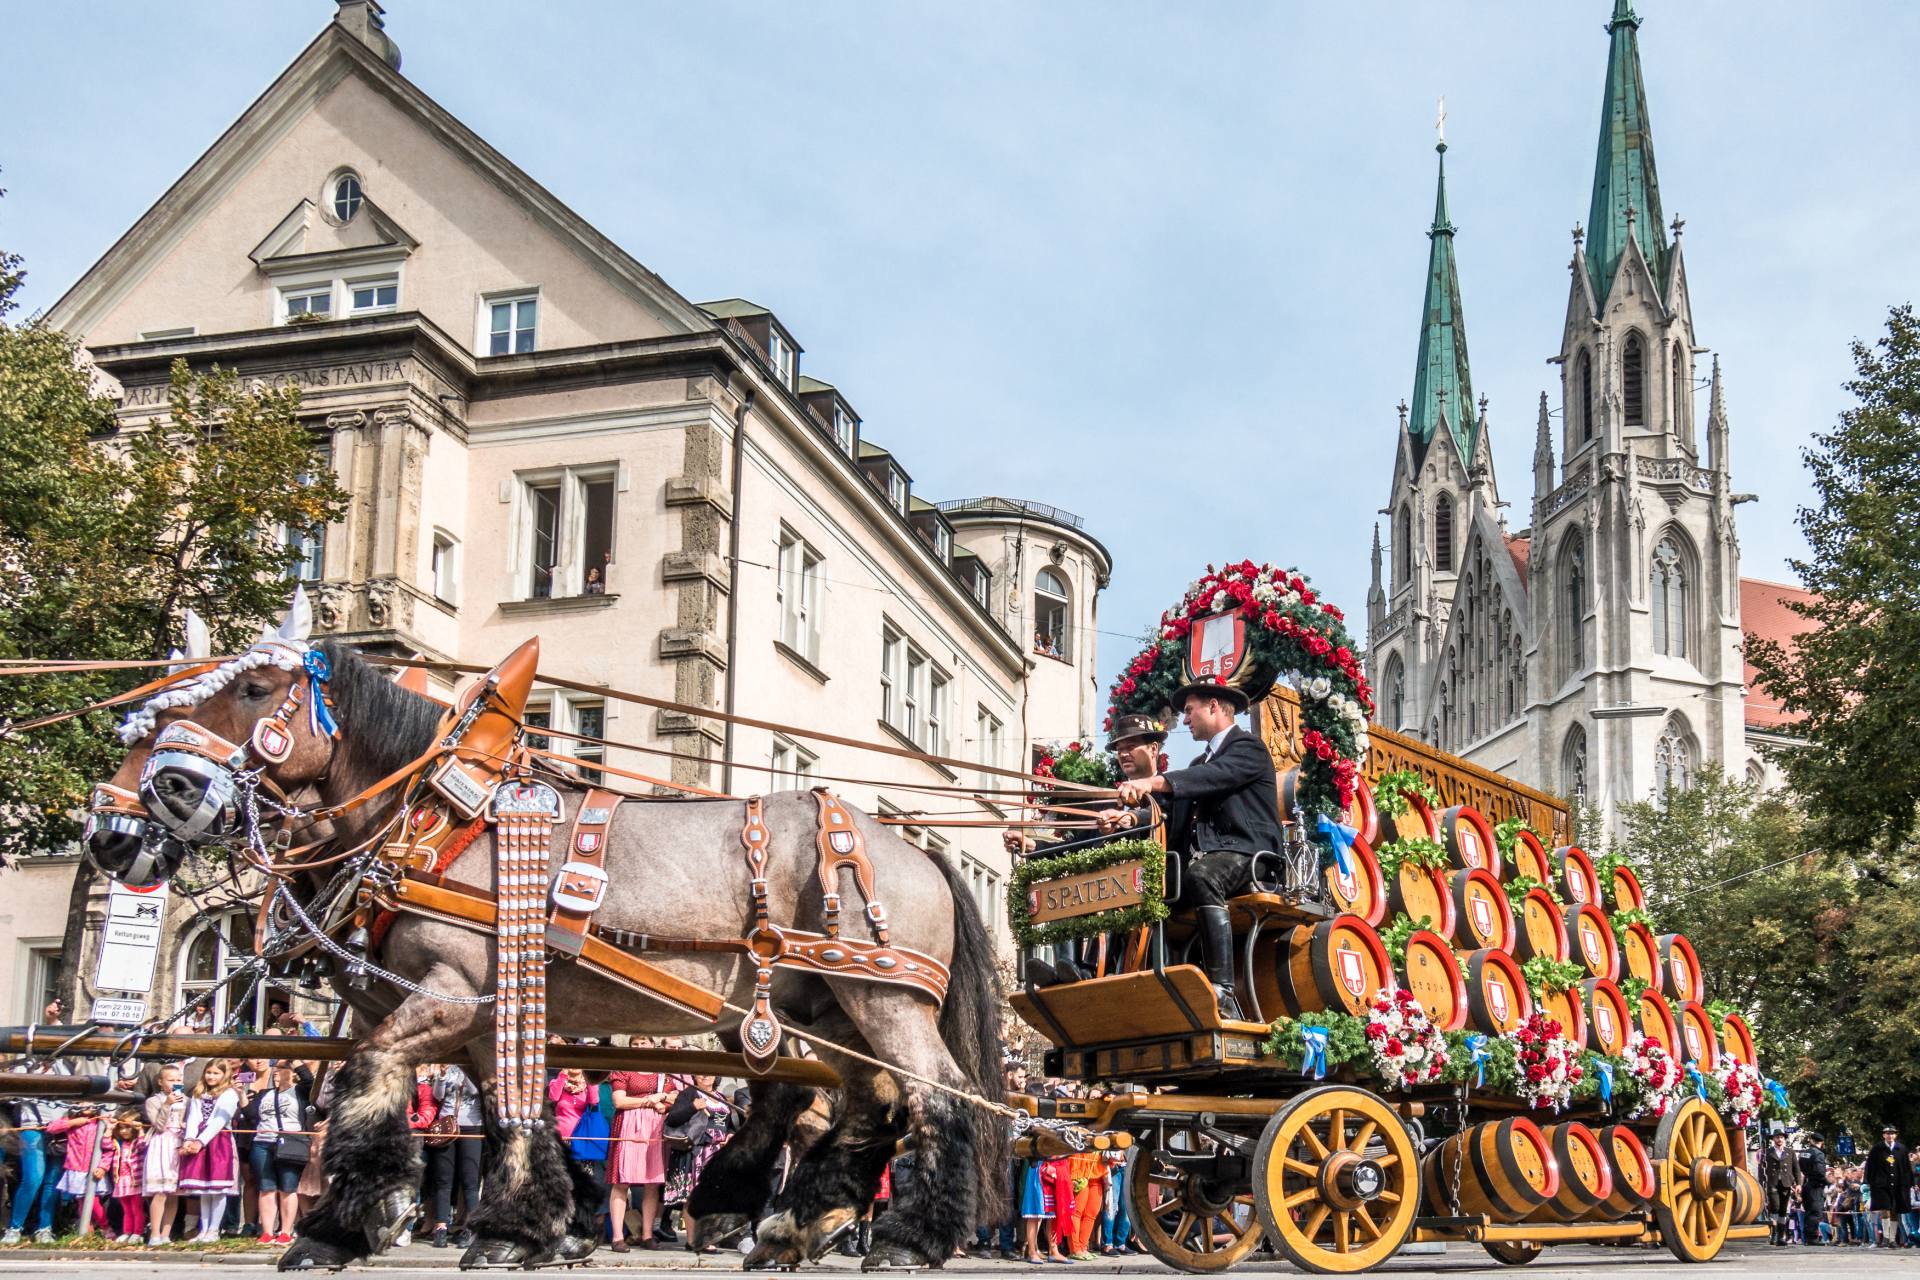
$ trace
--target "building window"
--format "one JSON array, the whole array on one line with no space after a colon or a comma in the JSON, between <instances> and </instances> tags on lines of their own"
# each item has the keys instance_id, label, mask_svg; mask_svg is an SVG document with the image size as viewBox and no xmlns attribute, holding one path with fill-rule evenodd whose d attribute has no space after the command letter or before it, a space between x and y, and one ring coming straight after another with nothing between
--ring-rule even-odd
<instances>
[{"instance_id":1,"label":"building window","mask_svg":"<svg viewBox=\"0 0 1920 1280\"><path fill-rule=\"evenodd\" d=\"M605 703L600 699L555 697L545 701L529 704L520 717L525 730L525 744L533 750L551 752L569 757L577 763L575 767L582 780L589 785L599 785L603 779L601 771L591 766L605 763L605 745L606 721Z\"/></svg>"},{"instance_id":2,"label":"building window","mask_svg":"<svg viewBox=\"0 0 1920 1280\"><path fill-rule=\"evenodd\" d=\"M904 723L905 671L906 643L902 637L890 628L883 628L883 647L880 677L882 702L881 720L899 730Z\"/></svg>"},{"instance_id":3,"label":"building window","mask_svg":"<svg viewBox=\"0 0 1920 1280\"><path fill-rule=\"evenodd\" d=\"M18 1021L30 1024L43 1022L45 1009L60 993L58 981L63 953L58 942L48 945L29 946L26 950L26 1007L20 1012ZM77 1018L68 1015L60 1020L69 1024L77 1022Z\"/></svg>"},{"instance_id":4,"label":"building window","mask_svg":"<svg viewBox=\"0 0 1920 1280\"><path fill-rule=\"evenodd\" d=\"M985 570L982 568L977 570L971 581L971 593L976 601L983 609L989 607L989 579Z\"/></svg>"},{"instance_id":5,"label":"building window","mask_svg":"<svg viewBox=\"0 0 1920 1280\"><path fill-rule=\"evenodd\" d=\"M1070 598L1067 582L1055 569L1046 568L1039 571L1035 578L1034 612L1035 626L1034 651L1043 655L1071 661Z\"/></svg>"},{"instance_id":6,"label":"building window","mask_svg":"<svg viewBox=\"0 0 1920 1280\"><path fill-rule=\"evenodd\" d=\"M1563 792L1571 803L1577 804L1584 803L1587 797L1587 746L1586 735L1583 727L1576 725L1570 729L1563 745L1561 764L1561 783Z\"/></svg>"},{"instance_id":7,"label":"building window","mask_svg":"<svg viewBox=\"0 0 1920 1280\"><path fill-rule=\"evenodd\" d=\"M1622 398L1625 424L1629 426L1643 426L1645 418L1645 362L1643 345L1638 334L1628 334L1622 356Z\"/></svg>"},{"instance_id":8,"label":"building window","mask_svg":"<svg viewBox=\"0 0 1920 1280\"><path fill-rule=\"evenodd\" d=\"M1411 580L1411 509L1409 504L1403 503L1396 514L1393 533L1394 587L1396 591L1404 588Z\"/></svg>"},{"instance_id":9,"label":"building window","mask_svg":"<svg viewBox=\"0 0 1920 1280\"><path fill-rule=\"evenodd\" d=\"M1692 423L1687 411L1687 386L1683 345L1676 340L1672 348L1672 368L1671 372L1672 394L1671 412L1676 436L1684 443L1690 444L1692 439Z\"/></svg>"},{"instance_id":10,"label":"building window","mask_svg":"<svg viewBox=\"0 0 1920 1280\"><path fill-rule=\"evenodd\" d=\"M999 874L970 856L962 853L963 875L980 914L981 921L990 933L997 927L1001 894Z\"/></svg>"},{"instance_id":11,"label":"building window","mask_svg":"<svg viewBox=\"0 0 1920 1280\"><path fill-rule=\"evenodd\" d=\"M573 723L573 732L586 739L604 739L606 731L604 702L597 700L569 700L569 706ZM605 763L605 744L600 741L572 741L569 754L582 763L579 772L581 779L589 785L597 786L602 783L604 776L600 770L585 766Z\"/></svg>"},{"instance_id":12,"label":"building window","mask_svg":"<svg viewBox=\"0 0 1920 1280\"><path fill-rule=\"evenodd\" d=\"M975 743L977 760L982 765L996 768L1001 767L1004 757L1004 723L984 706L978 706L976 710ZM983 785L988 785L983 774Z\"/></svg>"},{"instance_id":13,"label":"building window","mask_svg":"<svg viewBox=\"0 0 1920 1280\"><path fill-rule=\"evenodd\" d=\"M335 181L332 197L333 215L341 222L350 221L359 211L364 201L362 186L357 174L348 173L342 175Z\"/></svg>"},{"instance_id":14,"label":"building window","mask_svg":"<svg viewBox=\"0 0 1920 1280\"><path fill-rule=\"evenodd\" d=\"M952 532L946 525L935 522L934 527L934 540L933 545L937 556L944 563L950 563L952 556Z\"/></svg>"},{"instance_id":15,"label":"building window","mask_svg":"<svg viewBox=\"0 0 1920 1280\"><path fill-rule=\"evenodd\" d=\"M526 297L493 299L487 304L488 326L486 338L486 354L492 356L527 353L535 349L537 321L537 297L530 295Z\"/></svg>"},{"instance_id":16,"label":"building window","mask_svg":"<svg viewBox=\"0 0 1920 1280\"><path fill-rule=\"evenodd\" d=\"M457 542L448 534L436 530L433 537L431 564L431 587L435 598L448 604L457 603L458 578Z\"/></svg>"},{"instance_id":17,"label":"building window","mask_svg":"<svg viewBox=\"0 0 1920 1280\"><path fill-rule=\"evenodd\" d=\"M890 504L900 513L904 515L907 510L909 492L907 480L903 474L889 468L887 482L887 493Z\"/></svg>"},{"instance_id":18,"label":"building window","mask_svg":"<svg viewBox=\"0 0 1920 1280\"><path fill-rule=\"evenodd\" d=\"M948 731L951 681L948 675L929 664L928 697L923 723L924 727L920 745L928 754L948 755Z\"/></svg>"},{"instance_id":19,"label":"building window","mask_svg":"<svg viewBox=\"0 0 1920 1280\"><path fill-rule=\"evenodd\" d=\"M235 1010L228 1002L244 987L226 981L228 975L247 961L253 949L253 913L240 909L213 918L192 934L178 956L174 1008L180 1009L210 991L214 992L209 1002L211 1030L225 1029L231 1015L246 1016L249 1007L244 1003ZM264 1000L265 984L255 986L256 1000ZM184 1029L195 1029L191 1020Z\"/></svg>"},{"instance_id":20,"label":"building window","mask_svg":"<svg viewBox=\"0 0 1920 1280\"><path fill-rule=\"evenodd\" d=\"M1670 791L1689 789L1694 776L1693 751L1691 736L1684 725L1677 719L1670 722L1657 741L1654 759L1654 799L1663 806Z\"/></svg>"},{"instance_id":21,"label":"building window","mask_svg":"<svg viewBox=\"0 0 1920 1280\"><path fill-rule=\"evenodd\" d=\"M1765 767L1758 759L1748 762L1745 772L1745 781L1747 786L1757 792L1763 789L1765 784Z\"/></svg>"},{"instance_id":22,"label":"building window","mask_svg":"<svg viewBox=\"0 0 1920 1280\"><path fill-rule=\"evenodd\" d=\"M856 423L850 413L842 406L836 404L833 413L832 428L835 442L842 452L850 456L854 455L856 440Z\"/></svg>"},{"instance_id":23,"label":"building window","mask_svg":"<svg viewBox=\"0 0 1920 1280\"><path fill-rule=\"evenodd\" d=\"M388 278L383 280L350 283L348 287L350 295L350 310L353 315L394 310L397 305L397 278Z\"/></svg>"},{"instance_id":24,"label":"building window","mask_svg":"<svg viewBox=\"0 0 1920 1280\"><path fill-rule=\"evenodd\" d=\"M552 712L549 704L535 705L529 704L523 712L521 719L526 731L525 742L528 747L538 751L547 751L552 749L552 740L547 734L534 731L553 728Z\"/></svg>"},{"instance_id":25,"label":"building window","mask_svg":"<svg viewBox=\"0 0 1920 1280\"><path fill-rule=\"evenodd\" d=\"M795 361L794 349L777 327L769 326L769 358L775 372L782 384L790 388L794 385Z\"/></svg>"},{"instance_id":26,"label":"building window","mask_svg":"<svg viewBox=\"0 0 1920 1280\"><path fill-rule=\"evenodd\" d=\"M295 558L286 570L289 580L305 583L318 582L324 574L325 526L320 525L302 530L287 526L282 526L282 545L295 554Z\"/></svg>"},{"instance_id":27,"label":"building window","mask_svg":"<svg viewBox=\"0 0 1920 1280\"><path fill-rule=\"evenodd\" d=\"M1563 545L1559 565L1561 613L1558 624L1562 679L1570 677L1585 667L1584 636L1586 605L1585 590L1586 576L1583 538L1576 534L1569 537Z\"/></svg>"},{"instance_id":28,"label":"building window","mask_svg":"<svg viewBox=\"0 0 1920 1280\"><path fill-rule=\"evenodd\" d=\"M1443 493L1438 498L1435 511L1435 566L1437 572L1448 573L1453 572L1454 558L1454 508L1451 496Z\"/></svg>"},{"instance_id":29,"label":"building window","mask_svg":"<svg viewBox=\"0 0 1920 1280\"><path fill-rule=\"evenodd\" d=\"M1655 550L1651 562L1649 588L1653 648L1655 653L1685 658L1688 652L1687 637L1689 610L1689 592L1684 560L1674 538L1663 538Z\"/></svg>"},{"instance_id":30,"label":"building window","mask_svg":"<svg viewBox=\"0 0 1920 1280\"><path fill-rule=\"evenodd\" d=\"M776 579L776 592L781 618L781 642L813 664L818 664L820 654L819 607L821 557L807 544L796 536L783 530L780 538Z\"/></svg>"},{"instance_id":31,"label":"building window","mask_svg":"<svg viewBox=\"0 0 1920 1280\"><path fill-rule=\"evenodd\" d=\"M1402 725L1405 709L1405 679L1404 666L1396 654L1389 660L1385 683L1386 696L1385 705L1387 728L1398 729Z\"/></svg>"},{"instance_id":32,"label":"building window","mask_svg":"<svg viewBox=\"0 0 1920 1280\"><path fill-rule=\"evenodd\" d=\"M283 295L285 317L289 322L303 319L326 318L331 314L332 291L331 285L286 291Z\"/></svg>"},{"instance_id":33,"label":"building window","mask_svg":"<svg viewBox=\"0 0 1920 1280\"><path fill-rule=\"evenodd\" d=\"M1592 409L1593 405L1592 367L1590 352L1584 350L1580 353L1577 365L1576 391L1578 396L1577 411L1581 442L1591 441L1593 437Z\"/></svg>"},{"instance_id":34,"label":"building window","mask_svg":"<svg viewBox=\"0 0 1920 1280\"><path fill-rule=\"evenodd\" d=\"M542 476L522 480L526 542L528 549L528 599L542 599L566 595L603 595L611 591L616 479L609 468L569 469L558 476Z\"/></svg>"},{"instance_id":35,"label":"building window","mask_svg":"<svg viewBox=\"0 0 1920 1280\"><path fill-rule=\"evenodd\" d=\"M778 791L789 789L802 790L811 786L817 756L785 737L777 734L773 740L770 765L770 789Z\"/></svg>"},{"instance_id":36,"label":"building window","mask_svg":"<svg viewBox=\"0 0 1920 1280\"><path fill-rule=\"evenodd\" d=\"M927 703L927 684L930 667L927 656L916 647L909 645L906 656L906 678L903 694L903 722L896 726L917 744L921 742L925 729L925 718Z\"/></svg>"}]
</instances>

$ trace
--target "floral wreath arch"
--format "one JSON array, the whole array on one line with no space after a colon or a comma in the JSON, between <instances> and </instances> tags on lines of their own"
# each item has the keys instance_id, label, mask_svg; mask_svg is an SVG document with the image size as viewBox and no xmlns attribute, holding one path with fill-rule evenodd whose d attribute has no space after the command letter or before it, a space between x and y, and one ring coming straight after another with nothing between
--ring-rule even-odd
<instances>
[{"instance_id":1,"label":"floral wreath arch","mask_svg":"<svg viewBox=\"0 0 1920 1280\"><path fill-rule=\"evenodd\" d=\"M1156 639L1132 659L1111 691L1107 727L1122 713L1168 717L1174 692L1188 682L1185 660L1188 639L1199 619L1236 612L1245 621L1246 649L1242 672L1233 682L1257 703L1280 677L1289 673L1300 694L1303 756L1296 795L1311 831L1318 829L1317 818L1342 823L1357 786L1359 766L1369 748L1368 719L1375 706L1341 610L1319 598L1300 572L1245 560L1208 571L1188 586L1179 604L1162 615Z\"/></svg>"}]
</instances>

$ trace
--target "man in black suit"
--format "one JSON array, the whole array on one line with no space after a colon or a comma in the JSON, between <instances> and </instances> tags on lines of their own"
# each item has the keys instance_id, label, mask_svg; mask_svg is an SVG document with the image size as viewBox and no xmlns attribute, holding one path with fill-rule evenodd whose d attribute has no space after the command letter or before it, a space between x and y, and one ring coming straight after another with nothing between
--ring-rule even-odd
<instances>
[{"instance_id":1,"label":"man in black suit","mask_svg":"<svg viewBox=\"0 0 1920 1280\"><path fill-rule=\"evenodd\" d=\"M1772 1133L1769 1146L1762 1151L1759 1160L1759 1179L1767 1197L1768 1210L1772 1220L1771 1244L1782 1246L1790 1243L1789 1213L1793 1194L1800 1182L1797 1158L1788 1147L1785 1129L1775 1128Z\"/></svg>"},{"instance_id":2,"label":"man in black suit","mask_svg":"<svg viewBox=\"0 0 1920 1280\"><path fill-rule=\"evenodd\" d=\"M1222 1019L1241 1019L1235 991L1232 936L1227 901L1251 887L1254 854L1283 847L1273 761L1257 737L1237 727L1234 717L1248 706L1247 695L1230 686L1208 682L1185 686L1173 696L1193 737L1207 746L1201 757L1188 767L1142 780L1127 780L1119 786L1122 805L1139 805L1149 796L1159 795L1173 802L1178 825L1170 829L1169 848L1188 853L1179 903L1195 908L1208 978L1214 986Z\"/></svg>"},{"instance_id":3,"label":"man in black suit","mask_svg":"<svg viewBox=\"0 0 1920 1280\"><path fill-rule=\"evenodd\" d=\"M1828 1164L1824 1149L1824 1136L1817 1132L1807 1134L1808 1146L1803 1149L1799 1162L1802 1181L1802 1203L1804 1219L1803 1243L1810 1246L1821 1245L1820 1224L1824 1221L1826 1192L1829 1182Z\"/></svg>"},{"instance_id":4,"label":"man in black suit","mask_svg":"<svg viewBox=\"0 0 1920 1280\"><path fill-rule=\"evenodd\" d=\"M1909 1211L1913 1174L1907 1147L1899 1141L1896 1125L1883 1125L1880 1141L1869 1152L1864 1178L1869 1196L1869 1210L1878 1221L1878 1237L1874 1243L1877 1248L1896 1248L1896 1229L1900 1216Z\"/></svg>"}]
</instances>

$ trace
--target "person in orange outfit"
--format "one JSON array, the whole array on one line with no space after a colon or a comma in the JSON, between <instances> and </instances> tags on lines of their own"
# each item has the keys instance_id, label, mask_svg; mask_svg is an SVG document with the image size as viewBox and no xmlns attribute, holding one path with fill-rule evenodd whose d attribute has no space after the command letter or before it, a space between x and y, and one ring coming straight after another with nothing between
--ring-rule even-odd
<instances>
[{"instance_id":1,"label":"person in orange outfit","mask_svg":"<svg viewBox=\"0 0 1920 1280\"><path fill-rule=\"evenodd\" d=\"M1073 1196L1073 1223L1070 1256L1076 1260L1084 1261L1098 1259L1090 1248L1092 1234L1101 1217L1108 1177L1107 1164L1099 1151L1076 1152L1067 1158Z\"/></svg>"}]
</instances>

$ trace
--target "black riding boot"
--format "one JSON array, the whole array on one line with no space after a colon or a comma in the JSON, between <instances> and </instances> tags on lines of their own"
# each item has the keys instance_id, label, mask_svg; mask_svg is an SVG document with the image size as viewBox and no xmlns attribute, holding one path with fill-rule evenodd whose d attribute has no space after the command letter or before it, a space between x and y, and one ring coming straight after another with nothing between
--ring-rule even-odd
<instances>
[{"instance_id":1,"label":"black riding boot","mask_svg":"<svg viewBox=\"0 0 1920 1280\"><path fill-rule=\"evenodd\" d=\"M1241 1021L1242 1015L1235 993L1234 956L1233 937L1228 909L1223 906L1200 906L1196 911L1205 962L1205 971L1216 993L1222 1020Z\"/></svg>"}]
</instances>

